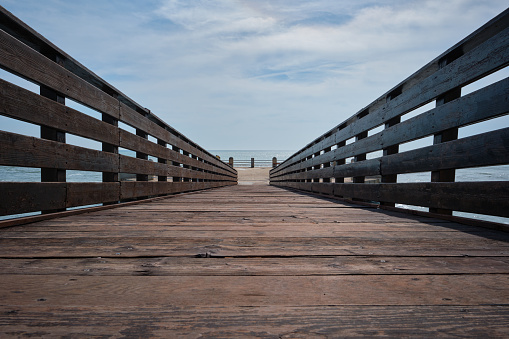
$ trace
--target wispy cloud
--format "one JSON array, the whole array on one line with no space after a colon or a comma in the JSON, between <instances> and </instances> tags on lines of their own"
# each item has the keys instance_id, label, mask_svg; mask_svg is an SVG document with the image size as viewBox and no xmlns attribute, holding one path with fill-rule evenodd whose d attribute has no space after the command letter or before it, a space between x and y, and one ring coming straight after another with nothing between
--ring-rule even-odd
<instances>
[{"instance_id":1,"label":"wispy cloud","mask_svg":"<svg viewBox=\"0 0 509 339\"><path fill-rule=\"evenodd\" d=\"M500 0L479 1L467 0L370 0L348 1L318 0L192 0L110 1L90 0L85 4L61 0L25 1L6 0L4 6L101 76L198 143L209 149L296 149L350 116L504 9L507 2Z\"/></svg>"}]
</instances>

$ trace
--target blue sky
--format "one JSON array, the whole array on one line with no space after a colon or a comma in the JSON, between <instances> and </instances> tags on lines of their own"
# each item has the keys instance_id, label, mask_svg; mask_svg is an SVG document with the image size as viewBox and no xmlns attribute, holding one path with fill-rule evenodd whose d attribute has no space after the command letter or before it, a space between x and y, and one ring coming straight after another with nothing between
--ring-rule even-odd
<instances>
[{"instance_id":1,"label":"blue sky","mask_svg":"<svg viewBox=\"0 0 509 339\"><path fill-rule=\"evenodd\" d=\"M3 6L94 72L206 149L298 149L355 113L506 8L507 0L385 0L316 0L310 1L290 0L150 0L146 1L106 0L71 1L67 0L1 0Z\"/></svg>"}]
</instances>

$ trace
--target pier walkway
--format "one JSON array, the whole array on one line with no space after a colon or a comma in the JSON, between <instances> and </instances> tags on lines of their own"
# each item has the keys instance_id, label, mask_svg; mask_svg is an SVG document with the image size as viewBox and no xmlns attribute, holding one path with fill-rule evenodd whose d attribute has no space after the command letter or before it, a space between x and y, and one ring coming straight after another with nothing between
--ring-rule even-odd
<instances>
[{"instance_id":1,"label":"pier walkway","mask_svg":"<svg viewBox=\"0 0 509 339\"><path fill-rule=\"evenodd\" d=\"M27 337L69 336L74 338L109 337L135 338L164 337L197 337L320 338L387 335L432 337L445 336L508 337L509 330L509 234L435 219L347 204L262 184L248 184L258 177L239 175L240 185L158 199L149 202L7 228L0 230L0 269L2 276L0 295L0 336Z\"/></svg>"}]
</instances>

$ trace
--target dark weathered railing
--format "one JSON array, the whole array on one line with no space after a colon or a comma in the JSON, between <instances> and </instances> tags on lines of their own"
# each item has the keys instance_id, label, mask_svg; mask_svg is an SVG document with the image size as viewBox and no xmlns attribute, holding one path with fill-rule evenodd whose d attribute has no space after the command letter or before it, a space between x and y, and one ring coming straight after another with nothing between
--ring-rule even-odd
<instances>
[{"instance_id":1,"label":"dark weathered railing","mask_svg":"<svg viewBox=\"0 0 509 339\"><path fill-rule=\"evenodd\" d=\"M114 204L120 202L175 193L219 187L236 184L237 172L169 126L148 110L142 107L66 54L6 10L0 6L0 68L41 86L39 95L0 79L0 115L38 125L41 129L41 138L0 131L0 165L9 166L41 168L41 182L0 182L0 216L39 211L44 213L63 210L72 207L96 204ZM66 170L102 172L102 182L66 182ZM94 150L65 143L67 133L101 142L103 150ZM102 121L65 105L66 99L71 99L102 114ZM136 175L136 181L119 181L119 173L131 173ZM136 152L136 158L119 154L119 148L129 149ZM136 135L118 127L120 121L135 129ZM148 181L155 176L158 181ZM149 156L156 160L149 162Z\"/></svg>"},{"instance_id":2,"label":"dark weathered railing","mask_svg":"<svg viewBox=\"0 0 509 339\"><path fill-rule=\"evenodd\" d=\"M430 212L447 215L457 211L505 217L509 217L509 182L455 182L455 169L509 164L509 129L506 125L486 133L458 139L458 128L505 115L509 113L509 78L505 79L467 95L461 97L461 88L509 65L509 9L501 14L435 59L372 103L342 123L313 141L270 172L272 185L292 188L392 207L395 203L428 207ZM410 183L397 183L398 174L431 171L430 182ZM399 146L404 143L434 135L434 145L400 153ZM436 101L436 107L402 122L402 116L432 101ZM367 160L366 154L379 151L383 156ZM366 177L379 178L379 183L366 183Z\"/></svg>"}]
</instances>

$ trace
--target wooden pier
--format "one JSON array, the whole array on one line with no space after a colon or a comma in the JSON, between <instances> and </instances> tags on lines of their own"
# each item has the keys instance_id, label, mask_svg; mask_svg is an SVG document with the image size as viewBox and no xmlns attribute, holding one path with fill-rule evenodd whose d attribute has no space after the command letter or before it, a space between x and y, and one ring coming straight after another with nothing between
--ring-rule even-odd
<instances>
[{"instance_id":1,"label":"wooden pier","mask_svg":"<svg viewBox=\"0 0 509 339\"><path fill-rule=\"evenodd\" d=\"M39 94L0 78L0 115L40 126L40 138L0 129L0 166L38 169L42 175L38 182L0 182L0 217L9 219L0 221L0 337L131 338L223 338L442 337L509 337L509 226L509 185L509 181L457 181L456 170L509 165L509 127L501 126L466 137L459 135L462 128L509 115L509 77L462 96L462 88L509 66L509 9L500 14L360 111L311 142L275 168L232 168L88 69L0 6L0 68L40 86ZM68 182L67 171L98 172L101 182ZM101 143L98 150L66 142L67 133ZM429 182L399 182L399 175L429 172ZM403 151L402 145L432 136L434 144ZM457 212L500 218L498 223L457 216ZM400 204L412 205L420 211L402 210ZM66 105L68 99L81 105L77 109Z\"/></svg>"},{"instance_id":2,"label":"wooden pier","mask_svg":"<svg viewBox=\"0 0 509 339\"><path fill-rule=\"evenodd\" d=\"M0 234L1 307L0 316L0 336L25 337L35 336L108 337L145 338L153 337L220 338L313 338L390 336L433 337L440 336L509 337L509 234L431 218L413 216L349 204L265 185L240 185L198 193L186 194L118 208L56 219L5 229Z\"/></svg>"}]
</instances>

